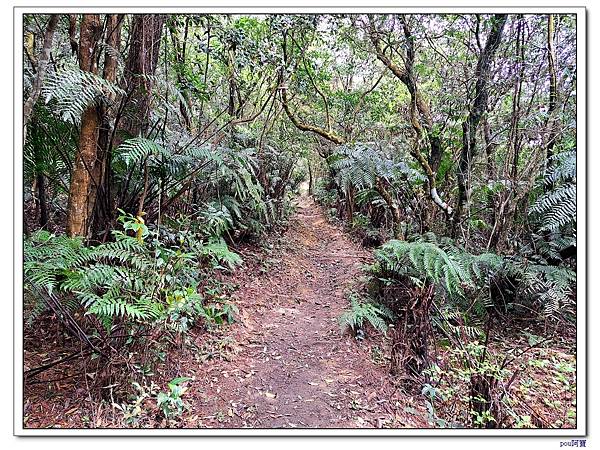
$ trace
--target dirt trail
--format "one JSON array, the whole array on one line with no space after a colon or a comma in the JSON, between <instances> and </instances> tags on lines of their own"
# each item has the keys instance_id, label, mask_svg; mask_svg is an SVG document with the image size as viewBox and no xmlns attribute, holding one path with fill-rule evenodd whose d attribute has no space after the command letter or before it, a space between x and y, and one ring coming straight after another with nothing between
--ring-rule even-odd
<instances>
[{"instance_id":1,"label":"dirt trail","mask_svg":"<svg viewBox=\"0 0 600 450\"><path fill-rule=\"evenodd\" d=\"M309 197L301 197L298 209L284 237L282 246L265 263L265 268L245 276L236 295L240 311L240 321L233 330L239 352L229 361L216 361L199 367L193 390L197 392L192 412L196 426L277 428L408 427L422 426L416 417L403 411L413 401L395 390L384 362L375 365L371 357L378 346L367 341L361 343L349 336L341 334L337 319L348 304L345 293L360 281L362 263L370 262L370 253L349 239L342 230L327 221L321 211Z\"/></svg>"}]
</instances>

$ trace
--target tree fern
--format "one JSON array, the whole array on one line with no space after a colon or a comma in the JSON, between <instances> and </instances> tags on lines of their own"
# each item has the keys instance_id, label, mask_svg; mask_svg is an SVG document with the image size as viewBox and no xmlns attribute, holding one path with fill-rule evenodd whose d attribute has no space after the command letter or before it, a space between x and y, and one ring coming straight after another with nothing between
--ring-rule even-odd
<instances>
[{"instance_id":1,"label":"tree fern","mask_svg":"<svg viewBox=\"0 0 600 450\"><path fill-rule=\"evenodd\" d=\"M447 252L436 244L421 241L411 242L395 240L390 240L375 252L376 264L375 272L380 273L384 276L407 276L414 280L421 285L432 283L444 287L449 296L463 296L465 285L472 285L472 279L468 270L461 264L460 253L454 252Z\"/></svg>"},{"instance_id":2,"label":"tree fern","mask_svg":"<svg viewBox=\"0 0 600 450\"><path fill-rule=\"evenodd\" d=\"M373 143L357 143L338 147L335 152L328 160L330 166L336 173L336 183L345 190L351 186L361 189L374 188L377 176L390 182L404 178L410 181L423 181L424 179L419 172L411 168L403 160L396 160L386 154L383 148ZM394 150L393 154L398 154Z\"/></svg>"},{"instance_id":3,"label":"tree fern","mask_svg":"<svg viewBox=\"0 0 600 450\"><path fill-rule=\"evenodd\" d=\"M157 157L161 156L168 157L170 156L170 152L152 140L144 138L131 138L122 143L116 151L120 158L124 161L127 166L138 164L142 162L150 156Z\"/></svg>"},{"instance_id":4,"label":"tree fern","mask_svg":"<svg viewBox=\"0 0 600 450\"><path fill-rule=\"evenodd\" d=\"M540 230L556 231L568 225L576 223L576 185L573 183L568 183L560 186L542 195L531 208L531 212L540 215Z\"/></svg>"},{"instance_id":5,"label":"tree fern","mask_svg":"<svg viewBox=\"0 0 600 450\"><path fill-rule=\"evenodd\" d=\"M374 276L394 283L405 277L421 287L431 284L443 289L447 296L455 299L468 298L479 301L483 307L491 306L492 299L490 289L492 283L499 285L505 280L511 280L516 289L512 297L513 302L525 301L531 304L538 304L546 316L557 316L569 305L576 276L574 271L564 267L535 263L522 256L502 256L492 253L472 254L456 247L447 239L438 240L434 235L425 235L422 239L411 242L392 240L388 242L375 252L376 263L369 269Z\"/></svg>"}]
</instances>

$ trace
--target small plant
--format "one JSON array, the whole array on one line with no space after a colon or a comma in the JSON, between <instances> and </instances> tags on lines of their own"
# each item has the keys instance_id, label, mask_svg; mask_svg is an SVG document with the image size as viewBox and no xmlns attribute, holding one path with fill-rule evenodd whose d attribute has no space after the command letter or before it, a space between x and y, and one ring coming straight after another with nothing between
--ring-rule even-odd
<instances>
[{"instance_id":1,"label":"small plant","mask_svg":"<svg viewBox=\"0 0 600 450\"><path fill-rule=\"evenodd\" d=\"M227 302L215 302L204 307L202 315L205 319L209 326L213 325L222 325L226 323L230 324L234 322L235 315L239 312L237 308L233 303Z\"/></svg>"},{"instance_id":2,"label":"small plant","mask_svg":"<svg viewBox=\"0 0 600 450\"><path fill-rule=\"evenodd\" d=\"M242 263L242 258L237 253L230 251L224 240L220 238L218 239L213 238L206 244L201 247L201 253L204 259L208 261L212 269L219 270L231 270Z\"/></svg>"},{"instance_id":3,"label":"small plant","mask_svg":"<svg viewBox=\"0 0 600 450\"><path fill-rule=\"evenodd\" d=\"M133 231L139 243L142 244L149 233L149 231L142 216L144 215L143 211L139 216L134 216L131 214L127 213L121 209L119 209L120 215L117 220L122 223L125 231Z\"/></svg>"},{"instance_id":4,"label":"small plant","mask_svg":"<svg viewBox=\"0 0 600 450\"><path fill-rule=\"evenodd\" d=\"M204 309L202 305L202 296L196 292L192 287L187 289L177 290L167 294L166 300L168 307L167 312L168 318L168 322L176 331L185 332L189 330L194 324L198 318L204 314Z\"/></svg>"},{"instance_id":5,"label":"small plant","mask_svg":"<svg viewBox=\"0 0 600 450\"><path fill-rule=\"evenodd\" d=\"M422 394L426 399L425 403L427 410L427 420L430 425L434 425L441 428L447 428L451 426L449 422L437 416L436 405L437 400L441 398L443 400L443 394L430 384L427 383L423 385Z\"/></svg>"},{"instance_id":6,"label":"small plant","mask_svg":"<svg viewBox=\"0 0 600 450\"><path fill-rule=\"evenodd\" d=\"M188 389L181 385L184 383L193 379L192 378L186 377L178 377L168 383L168 392L159 392L156 398L158 408L160 409L166 419L170 420L181 415L189 406L183 401L182 397Z\"/></svg>"},{"instance_id":7,"label":"small plant","mask_svg":"<svg viewBox=\"0 0 600 450\"><path fill-rule=\"evenodd\" d=\"M340 316L339 321L342 331L350 329L354 337L361 334L366 321L377 330L383 333L387 332L387 326L386 319L390 321L393 317L392 312L387 308L383 306L361 300L357 294L353 293L349 296L351 304L351 308L347 310Z\"/></svg>"},{"instance_id":8,"label":"small plant","mask_svg":"<svg viewBox=\"0 0 600 450\"><path fill-rule=\"evenodd\" d=\"M449 350L447 363L444 369L434 363L424 371L430 381L423 389L423 394L426 398L427 407L431 414L431 423L441 427L445 427L458 425L463 426L469 425L480 428L497 428L505 416L506 410L502 403L503 387L509 384L511 373L506 368L506 359L502 360L499 356L491 352L490 348L483 345L476 341L472 341L460 346Z\"/></svg>"},{"instance_id":9,"label":"small plant","mask_svg":"<svg viewBox=\"0 0 600 450\"><path fill-rule=\"evenodd\" d=\"M132 395L130 402L121 404L113 403L113 406L122 412L125 424L129 426L138 427L145 413L143 406L145 400L156 394L157 387L152 381L150 387L144 387L134 381L133 386L137 392L136 394Z\"/></svg>"}]
</instances>

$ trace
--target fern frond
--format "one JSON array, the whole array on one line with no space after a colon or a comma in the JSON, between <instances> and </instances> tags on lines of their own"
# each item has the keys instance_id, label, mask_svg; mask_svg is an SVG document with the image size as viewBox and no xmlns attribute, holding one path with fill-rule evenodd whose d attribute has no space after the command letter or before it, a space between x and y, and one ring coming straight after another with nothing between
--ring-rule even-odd
<instances>
[{"instance_id":1,"label":"fern frond","mask_svg":"<svg viewBox=\"0 0 600 450\"><path fill-rule=\"evenodd\" d=\"M46 103L53 102L53 109L59 113L64 121L78 124L85 109L102 101L126 94L121 88L114 84L95 74L73 67L49 73L46 78L40 94L45 98Z\"/></svg>"},{"instance_id":2,"label":"fern frond","mask_svg":"<svg viewBox=\"0 0 600 450\"><path fill-rule=\"evenodd\" d=\"M366 322L367 322L377 330L383 333L387 331L388 326L386 320L391 320L394 316L390 309L378 304L362 301L355 295L351 295L350 298L351 303L350 308L342 313L338 320L343 332L349 327L354 333L363 328Z\"/></svg>"}]
</instances>

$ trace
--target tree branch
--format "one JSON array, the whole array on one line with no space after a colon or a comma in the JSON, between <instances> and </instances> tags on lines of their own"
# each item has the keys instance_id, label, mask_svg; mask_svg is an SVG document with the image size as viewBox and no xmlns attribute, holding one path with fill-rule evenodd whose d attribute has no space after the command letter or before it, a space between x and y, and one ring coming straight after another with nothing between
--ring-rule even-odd
<instances>
[{"instance_id":1,"label":"tree branch","mask_svg":"<svg viewBox=\"0 0 600 450\"><path fill-rule=\"evenodd\" d=\"M40 57L38 59L37 69L31 92L23 107L23 126L25 130L31 116L35 104L39 97L47 69L52 43L59 17L57 14L51 14L44 36L43 46Z\"/></svg>"}]
</instances>

